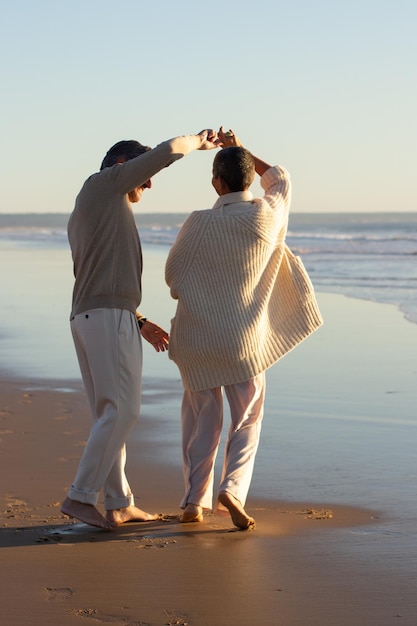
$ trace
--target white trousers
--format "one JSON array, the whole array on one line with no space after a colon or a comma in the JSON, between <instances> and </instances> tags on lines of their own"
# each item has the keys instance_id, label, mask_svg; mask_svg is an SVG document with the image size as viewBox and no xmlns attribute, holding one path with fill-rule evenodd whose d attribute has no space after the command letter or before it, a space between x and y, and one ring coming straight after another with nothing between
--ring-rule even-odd
<instances>
[{"instance_id":1,"label":"white trousers","mask_svg":"<svg viewBox=\"0 0 417 626\"><path fill-rule=\"evenodd\" d=\"M135 315L129 311L116 309L94 309L77 315L71 322L72 333L83 380L93 419L92 428L79 465L75 480L67 494L70 498L83 503L97 504L100 491L104 491L105 509L110 510L128 507L135 502L125 474L126 454L126 441L139 416L141 395L142 355L141 337Z\"/></svg>"},{"instance_id":2,"label":"white trousers","mask_svg":"<svg viewBox=\"0 0 417 626\"><path fill-rule=\"evenodd\" d=\"M223 422L223 387L195 392L184 390L182 412L183 467L185 486L185 494L180 506L184 508L189 503L199 505L206 509L212 509L214 474L214 466L220 440ZM226 441L223 468L218 492L230 492L244 507L250 485L260 436L265 393L265 372L245 382L224 387L224 391L230 407L231 423Z\"/></svg>"}]
</instances>

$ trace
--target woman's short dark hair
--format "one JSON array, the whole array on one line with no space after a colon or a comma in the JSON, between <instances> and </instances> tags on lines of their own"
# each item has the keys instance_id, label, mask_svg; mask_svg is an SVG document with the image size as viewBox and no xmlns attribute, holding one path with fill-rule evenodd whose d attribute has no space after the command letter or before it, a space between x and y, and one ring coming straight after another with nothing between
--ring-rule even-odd
<instances>
[{"instance_id":1,"label":"woman's short dark hair","mask_svg":"<svg viewBox=\"0 0 417 626\"><path fill-rule=\"evenodd\" d=\"M101 165L100 170L112 166L117 163L120 158L127 160L132 159L152 149L151 148L143 145L135 140L122 140L115 144L109 149L104 158Z\"/></svg>"},{"instance_id":2,"label":"woman's short dark hair","mask_svg":"<svg viewBox=\"0 0 417 626\"><path fill-rule=\"evenodd\" d=\"M242 191L248 189L254 180L255 174L255 162L253 157L249 151L242 147L229 147L223 149L217 153L213 163L213 177L220 177L225 181L229 188L230 192Z\"/></svg>"}]
</instances>

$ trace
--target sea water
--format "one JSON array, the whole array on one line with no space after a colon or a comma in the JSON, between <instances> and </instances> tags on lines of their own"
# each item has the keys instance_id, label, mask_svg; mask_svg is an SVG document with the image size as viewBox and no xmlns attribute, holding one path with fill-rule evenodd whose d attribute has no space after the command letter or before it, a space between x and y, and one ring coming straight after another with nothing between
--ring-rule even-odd
<instances>
[{"instance_id":1,"label":"sea water","mask_svg":"<svg viewBox=\"0 0 417 626\"><path fill-rule=\"evenodd\" d=\"M0 300L2 315L0 331L2 354L0 367L27 373L36 360L40 374L67 377L71 374L74 362L68 349L68 328L62 328L68 319L73 281L71 259L66 234L67 214L0 214L0 239L1 281ZM336 214L291 214L287 242L294 252L301 256L318 292L336 293L397 306L411 323L417 323L417 214L402 213ZM144 262L142 309L147 316L151 312L163 324L170 323L165 311L172 314L174 307L165 284L163 268L167 253L187 215L181 214L138 214L136 218L143 246ZM44 341L48 348L41 351L38 346ZM63 353L69 363L62 363Z\"/></svg>"},{"instance_id":2,"label":"sea water","mask_svg":"<svg viewBox=\"0 0 417 626\"><path fill-rule=\"evenodd\" d=\"M377 508L388 489L390 508L403 507L405 517L417 514L410 493L416 493L417 478L415 442L417 419L415 350L417 342L417 214L292 214L286 243L302 258L315 286L326 325L268 372L264 425L252 488L256 496L363 504ZM7 374L33 380L81 380L68 324L73 282L71 257L66 236L67 215L0 215L0 311L0 369ZM137 215L137 222L143 246L144 265L142 313L168 329L176 308L164 280L164 265L169 248L186 216L181 214ZM176 366L163 354L158 354L144 341L144 394L143 415L155 420L151 435L166 443L165 462L179 464L180 441L179 414L181 383ZM175 399L164 403L166 390ZM332 294L340 298L335 309ZM383 313L376 303L384 303Z\"/></svg>"}]
</instances>

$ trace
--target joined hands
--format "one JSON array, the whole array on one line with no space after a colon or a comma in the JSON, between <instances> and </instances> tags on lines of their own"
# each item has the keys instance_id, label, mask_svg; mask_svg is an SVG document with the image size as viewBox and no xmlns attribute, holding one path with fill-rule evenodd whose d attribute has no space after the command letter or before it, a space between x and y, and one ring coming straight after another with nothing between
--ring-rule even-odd
<instances>
[{"instance_id":1,"label":"joined hands","mask_svg":"<svg viewBox=\"0 0 417 626\"><path fill-rule=\"evenodd\" d=\"M218 132L212 129L205 129L201 131L198 134L201 140L201 144L198 150L210 150L215 148L236 147L241 147L242 145L238 138L232 130L225 131L223 126L221 126Z\"/></svg>"}]
</instances>

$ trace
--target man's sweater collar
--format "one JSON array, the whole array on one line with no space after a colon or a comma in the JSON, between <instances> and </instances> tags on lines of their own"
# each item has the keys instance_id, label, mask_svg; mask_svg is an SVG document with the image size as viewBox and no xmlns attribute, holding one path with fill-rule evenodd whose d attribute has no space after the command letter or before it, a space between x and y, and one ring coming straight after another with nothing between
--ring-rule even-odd
<instances>
[{"instance_id":1,"label":"man's sweater collar","mask_svg":"<svg viewBox=\"0 0 417 626\"><path fill-rule=\"evenodd\" d=\"M248 190L244 191L234 192L219 196L219 197L213 207L215 209L220 208L225 205L238 203L241 202L250 202L253 198L253 194Z\"/></svg>"}]
</instances>

